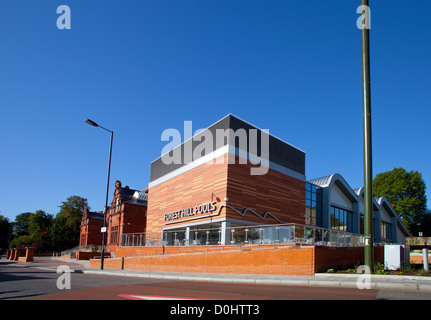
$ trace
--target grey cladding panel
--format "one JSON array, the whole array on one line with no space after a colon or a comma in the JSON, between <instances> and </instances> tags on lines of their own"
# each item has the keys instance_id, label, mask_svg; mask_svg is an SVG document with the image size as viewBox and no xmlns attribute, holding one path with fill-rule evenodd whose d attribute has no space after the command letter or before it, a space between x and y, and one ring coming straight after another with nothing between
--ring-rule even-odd
<instances>
[{"instance_id":1,"label":"grey cladding panel","mask_svg":"<svg viewBox=\"0 0 431 320\"><path fill-rule=\"evenodd\" d=\"M279 165L297 172L301 174L305 174L305 153L286 143L270 135L269 138L269 160ZM193 150L197 145L201 144L204 140L197 139L205 133L200 133L193 139L188 140L177 147L176 151L181 150L180 154L181 158L179 159L180 164L164 164L161 157L152 162L151 167L151 173L150 180L151 182L185 165L184 152L185 146L187 143L188 150ZM245 129L247 133L251 129L257 129L257 144L258 156L261 156L259 150L261 150L261 134L267 134L259 129L239 119L232 115L229 115L204 130L210 131L213 137L216 137L217 128L225 131L230 128L235 132L240 129ZM224 140L222 145L217 146L217 139L214 138L212 151L228 144L227 138ZM235 146L239 148L239 139L235 139ZM175 154L175 151L171 151L170 155ZM192 146L190 149L190 143Z\"/></svg>"}]
</instances>

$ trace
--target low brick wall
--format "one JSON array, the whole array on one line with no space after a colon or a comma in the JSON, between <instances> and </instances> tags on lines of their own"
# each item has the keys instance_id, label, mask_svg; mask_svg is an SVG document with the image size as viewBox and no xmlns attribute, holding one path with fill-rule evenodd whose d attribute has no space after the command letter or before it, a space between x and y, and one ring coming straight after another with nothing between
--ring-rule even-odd
<instances>
[{"instance_id":1,"label":"low brick wall","mask_svg":"<svg viewBox=\"0 0 431 320\"><path fill-rule=\"evenodd\" d=\"M116 248L115 255L117 257L135 256L138 255L146 255L163 254L165 249L163 248L166 248L162 246L146 247L129 247L127 246L123 247L119 246Z\"/></svg>"},{"instance_id":2,"label":"low brick wall","mask_svg":"<svg viewBox=\"0 0 431 320\"><path fill-rule=\"evenodd\" d=\"M97 256L101 256L101 254L100 252L84 251L78 251L80 252L76 252L76 260L89 260Z\"/></svg>"},{"instance_id":3,"label":"low brick wall","mask_svg":"<svg viewBox=\"0 0 431 320\"><path fill-rule=\"evenodd\" d=\"M243 247L239 252L237 247L226 248L222 250L221 248L217 251L204 247L200 247L201 252L193 252L185 253L187 249L192 251L192 247L169 247L169 250L163 254L142 256L133 256L118 258L104 260L104 268L135 270L158 271L181 272L221 273L244 274L271 274L294 275L314 275L314 246L303 247L285 246L261 246L259 247ZM92 259L90 262L90 268L96 268L100 267L100 259ZM177 253L179 249L184 251L184 253Z\"/></svg>"},{"instance_id":4,"label":"low brick wall","mask_svg":"<svg viewBox=\"0 0 431 320\"><path fill-rule=\"evenodd\" d=\"M358 264L363 266L364 262L364 247L331 247L317 246L315 252L315 272L325 272L331 268L338 269L342 269L351 268ZM374 261L384 263L384 247L374 247Z\"/></svg>"},{"instance_id":5,"label":"low brick wall","mask_svg":"<svg viewBox=\"0 0 431 320\"><path fill-rule=\"evenodd\" d=\"M170 254L157 256L137 257L128 257L124 258L124 269L137 270L146 270L180 272L224 273L239 274L271 274L294 275L314 275L314 247L302 248L294 248L279 247L281 248L260 249L233 251L205 252L190 254Z\"/></svg>"},{"instance_id":6,"label":"low brick wall","mask_svg":"<svg viewBox=\"0 0 431 320\"><path fill-rule=\"evenodd\" d=\"M268 274L312 276L316 272L325 272L330 268L338 269L345 268L351 268L358 264L364 264L364 247L358 247L285 246L284 246L265 245L267 246L245 246L240 248L236 246L164 247L126 247L117 249L117 253L125 256L103 260L105 269L118 269L152 271L184 272L247 274ZM384 247L374 247L374 261L383 263L384 253ZM91 259L90 268L100 268L100 259Z\"/></svg>"},{"instance_id":7,"label":"low brick wall","mask_svg":"<svg viewBox=\"0 0 431 320\"><path fill-rule=\"evenodd\" d=\"M423 264L424 260L423 259L423 254L410 254L410 264ZM429 253L428 255L428 261L430 265L431 263L431 256Z\"/></svg>"},{"instance_id":8,"label":"low brick wall","mask_svg":"<svg viewBox=\"0 0 431 320\"><path fill-rule=\"evenodd\" d=\"M124 258L122 257L120 258L112 258L104 259L104 269L116 269L120 270L124 269ZM91 260L90 262L91 268L94 268L92 262L93 261L97 261L97 263L96 268L100 268L100 259L95 259L97 260Z\"/></svg>"},{"instance_id":9,"label":"low brick wall","mask_svg":"<svg viewBox=\"0 0 431 320\"><path fill-rule=\"evenodd\" d=\"M238 251L240 247L233 245L214 245L210 246L159 246L137 247L122 247L120 246L116 248L115 255L117 257L144 256L149 255L171 254L184 253L212 252L226 251L233 250ZM269 248L278 247L278 245L263 245L257 246L246 246L246 248ZM291 244L286 246L292 246Z\"/></svg>"},{"instance_id":10,"label":"low brick wall","mask_svg":"<svg viewBox=\"0 0 431 320\"><path fill-rule=\"evenodd\" d=\"M28 262L33 262L34 252L35 247L24 247L26 248L21 248L7 249L7 259L15 261Z\"/></svg>"}]
</instances>

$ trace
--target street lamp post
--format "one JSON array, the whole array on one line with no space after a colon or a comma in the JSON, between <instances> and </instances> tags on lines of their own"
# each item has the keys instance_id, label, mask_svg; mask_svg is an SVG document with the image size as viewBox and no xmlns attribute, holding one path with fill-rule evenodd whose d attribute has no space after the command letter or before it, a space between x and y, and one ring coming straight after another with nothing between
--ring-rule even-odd
<instances>
[{"instance_id":1,"label":"street lamp post","mask_svg":"<svg viewBox=\"0 0 431 320\"><path fill-rule=\"evenodd\" d=\"M361 6L362 10L365 10L365 19L361 29L362 59L362 77L363 99L363 130L364 152L364 237L365 241L364 254L364 264L369 267L371 272L373 269L374 254L373 233L373 205L372 182L372 157L371 112L370 77L370 56L369 39L370 17L369 0L361 0Z\"/></svg>"},{"instance_id":2,"label":"street lamp post","mask_svg":"<svg viewBox=\"0 0 431 320\"><path fill-rule=\"evenodd\" d=\"M101 260L101 264L100 269L103 270L104 264L105 243L106 225L106 218L108 205L109 189L110 176L111 162L112 151L113 139L113 131L112 131L101 126L89 119L88 118L85 122L95 127L99 127L105 130L106 131L110 132L110 146L109 157L108 172L107 183L106 194L104 212L103 232L102 233L102 245Z\"/></svg>"}]
</instances>

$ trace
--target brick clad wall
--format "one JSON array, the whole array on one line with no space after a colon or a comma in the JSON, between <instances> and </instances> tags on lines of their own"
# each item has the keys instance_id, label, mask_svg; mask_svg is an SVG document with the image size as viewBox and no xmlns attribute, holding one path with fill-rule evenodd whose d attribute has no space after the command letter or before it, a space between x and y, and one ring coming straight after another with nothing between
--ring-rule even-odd
<instances>
[{"instance_id":1,"label":"brick clad wall","mask_svg":"<svg viewBox=\"0 0 431 320\"><path fill-rule=\"evenodd\" d=\"M296 275L310 275L314 274L314 248L301 249L279 248L273 248L269 249L260 249L236 252L230 251L188 254L180 254L140 257L130 257L124 258L124 268L132 270L150 270L177 272L227 273L238 274L273 274Z\"/></svg>"},{"instance_id":2,"label":"brick clad wall","mask_svg":"<svg viewBox=\"0 0 431 320\"><path fill-rule=\"evenodd\" d=\"M124 265L123 264L124 258L110 258L108 259L104 259L104 269L116 269L120 270L124 269ZM91 268L100 268L100 259L96 259L98 260L90 260L90 264Z\"/></svg>"},{"instance_id":3,"label":"brick clad wall","mask_svg":"<svg viewBox=\"0 0 431 320\"><path fill-rule=\"evenodd\" d=\"M146 219L147 207L136 205L129 204L125 203L127 204L123 204L124 210L123 208L123 213L124 225L121 233L138 233L146 231Z\"/></svg>"},{"instance_id":4,"label":"brick clad wall","mask_svg":"<svg viewBox=\"0 0 431 320\"><path fill-rule=\"evenodd\" d=\"M102 241L101 232L101 228L103 225L103 220L91 219L86 219L81 222L80 238L80 246L95 245L100 245Z\"/></svg>"},{"instance_id":5,"label":"brick clad wall","mask_svg":"<svg viewBox=\"0 0 431 320\"><path fill-rule=\"evenodd\" d=\"M311 276L316 272L325 272L330 268L338 269L354 267L358 263L363 264L364 249L360 247L340 248L305 246L300 247L292 246L251 246L243 247L240 252L236 246L182 247L123 247L118 251L122 257L109 259L105 259L105 269L122 269L152 271L183 272L220 273L243 274L270 274ZM384 247L375 247L374 261L383 263ZM99 268L101 259L91 259L90 264L91 268ZM144 257L144 253L149 254Z\"/></svg>"},{"instance_id":6,"label":"brick clad wall","mask_svg":"<svg viewBox=\"0 0 431 320\"><path fill-rule=\"evenodd\" d=\"M424 260L423 258L423 254L418 255L414 255L410 254L410 264L423 264ZM429 253L428 258L429 263L431 263L431 256Z\"/></svg>"},{"instance_id":7,"label":"brick clad wall","mask_svg":"<svg viewBox=\"0 0 431 320\"><path fill-rule=\"evenodd\" d=\"M164 250L164 247L159 246L151 247L139 247L127 246L121 247L123 246L118 246L116 249L115 253L116 257L136 256L137 255L163 254Z\"/></svg>"},{"instance_id":8,"label":"brick clad wall","mask_svg":"<svg viewBox=\"0 0 431 320\"><path fill-rule=\"evenodd\" d=\"M240 251L234 250L202 252L190 254L186 253L177 253L158 255L152 255L135 257L131 256L122 258L105 259L105 268L120 269L123 262L123 269L134 270L181 272L224 273L241 274L271 274L294 275L305 275L309 276L314 274L314 247L298 247L288 246L249 248ZM91 262L91 267L96 268L100 265L100 260L93 260Z\"/></svg>"}]
</instances>

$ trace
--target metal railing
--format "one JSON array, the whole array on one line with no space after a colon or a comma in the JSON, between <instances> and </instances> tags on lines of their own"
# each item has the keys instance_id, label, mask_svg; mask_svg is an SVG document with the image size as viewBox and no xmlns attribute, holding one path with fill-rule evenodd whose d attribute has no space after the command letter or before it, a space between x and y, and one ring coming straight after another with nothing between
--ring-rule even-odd
<instances>
[{"instance_id":1,"label":"metal railing","mask_svg":"<svg viewBox=\"0 0 431 320\"><path fill-rule=\"evenodd\" d=\"M364 246L364 236L343 231L298 224L273 224L271 225L265 225L223 228L201 229L191 227L183 230L168 231L164 231L160 233L135 233L123 234L120 240L119 246L176 246L219 245L240 245L263 244L283 244L294 243L306 245L317 245L338 247L353 246Z\"/></svg>"}]
</instances>

